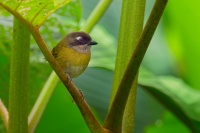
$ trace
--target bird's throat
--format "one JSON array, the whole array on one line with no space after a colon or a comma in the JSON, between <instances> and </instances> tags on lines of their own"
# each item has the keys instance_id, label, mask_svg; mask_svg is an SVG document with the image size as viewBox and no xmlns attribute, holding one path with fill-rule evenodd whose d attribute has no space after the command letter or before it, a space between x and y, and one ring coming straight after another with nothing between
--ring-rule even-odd
<instances>
[{"instance_id":1,"label":"bird's throat","mask_svg":"<svg viewBox=\"0 0 200 133\"><path fill-rule=\"evenodd\" d=\"M90 50L91 46L89 45L80 45L76 46L72 46L71 48L78 52L78 53L82 53L87 54L85 53L90 53Z\"/></svg>"}]
</instances>

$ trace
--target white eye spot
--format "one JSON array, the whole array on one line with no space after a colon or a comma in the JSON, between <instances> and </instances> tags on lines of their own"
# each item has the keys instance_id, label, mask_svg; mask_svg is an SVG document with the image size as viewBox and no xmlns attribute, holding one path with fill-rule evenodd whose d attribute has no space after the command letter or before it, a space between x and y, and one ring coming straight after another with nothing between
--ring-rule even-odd
<instances>
[{"instance_id":1,"label":"white eye spot","mask_svg":"<svg viewBox=\"0 0 200 133\"><path fill-rule=\"evenodd\" d=\"M83 37L79 36L75 38L77 39L75 40L79 40L78 41L83 39L81 38Z\"/></svg>"},{"instance_id":2,"label":"white eye spot","mask_svg":"<svg viewBox=\"0 0 200 133\"><path fill-rule=\"evenodd\" d=\"M78 36L77 38L76 36L76 40L81 44L84 44L84 38L82 36Z\"/></svg>"}]
</instances>

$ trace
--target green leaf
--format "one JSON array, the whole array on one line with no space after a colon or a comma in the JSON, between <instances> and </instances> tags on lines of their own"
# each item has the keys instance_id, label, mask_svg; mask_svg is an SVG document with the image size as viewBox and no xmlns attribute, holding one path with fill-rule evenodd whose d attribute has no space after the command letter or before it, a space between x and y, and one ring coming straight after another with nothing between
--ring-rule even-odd
<instances>
[{"instance_id":1,"label":"green leaf","mask_svg":"<svg viewBox=\"0 0 200 133\"><path fill-rule=\"evenodd\" d=\"M186 1L188 0L172 0L174 1L169 1L169 2L166 9L164 17L164 23L167 40L171 50L176 60L176 69L180 76L188 83L196 89L200 89L199 79L200 71L200 63L198 63L198 62L200 55L199 48L200 50L200 41L199 37L200 31L200 25L199 27L200 19L199 14L200 10L199 5L200 7L200 1L198 0L194 0L191 2Z\"/></svg>"},{"instance_id":2,"label":"green leaf","mask_svg":"<svg viewBox=\"0 0 200 133\"><path fill-rule=\"evenodd\" d=\"M142 68L142 71L140 71L139 78L139 84L146 90L154 96L167 107L183 122L192 130L195 131L200 131L199 127L200 125L200 91L193 89L189 86L185 84L182 80L171 76L155 76L150 73Z\"/></svg>"},{"instance_id":3,"label":"green leaf","mask_svg":"<svg viewBox=\"0 0 200 133\"><path fill-rule=\"evenodd\" d=\"M78 31L80 28L80 22L82 14L82 10L81 12L82 7L80 1L81 0L72 0L66 7L62 8L59 9L50 16L40 28L40 32L42 36L50 50L65 36L69 33L74 31ZM31 51L32 52L31 61L38 62L45 61L46 63L46 60L44 60L44 57L40 51L40 50L36 44L35 46L35 42L33 38L32 40Z\"/></svg>"},{"instance_id":4,"label":"green leaf","mask_svg":"<svg viewBox=\"0 0 200 133\"><path fill-rule=\"evenodd\" d=\"M191 133L189 129L182 124L184 123L179 123L181 122L177 119L175 117L172 113L168 112L166 112L162 118L163 119L158 119L156 120L154 125L152 127L152 125L146 128L145 133L180 133L178 132L183 133Z\"/></svg>"},{"instance_id":5,"label":"green leaf","mask_svg":"<svg viewBox=\"0 0 200 133\"><path fill-rule=\"evenodd\" d=\"M96 24L96 28L92 31L91 35L94 41L98 42L98 45L92 47L91 54L92 52L92 57L90 62L89 65L91 67L102 67L107 69L114 70L115 64L116 48L115 43L116 45L116 41L113 36L106 31L106 29L101 26L97 25ZM102 38L106 38L107 39L102 39Z\"/></svg>"},{"instance_id":6,"label":"green leaf","mask_svg":"<svg viewBox=\"0 0 200 133\"><path fill-rule=\"evenodd\" d=\"M48 17L50 15L58 9L71 1L72 0L53 0L49 1L45 0L36 0L20 1L14 0L16 1L10 0L5 0L7 1L1 0L0 1L0 6L4 7L6 9L11 13L16 16L18 16L17 18L21 17L29 23L30 23L37 28L39 28L44 22Z\"/></svg>"}]
</instances>

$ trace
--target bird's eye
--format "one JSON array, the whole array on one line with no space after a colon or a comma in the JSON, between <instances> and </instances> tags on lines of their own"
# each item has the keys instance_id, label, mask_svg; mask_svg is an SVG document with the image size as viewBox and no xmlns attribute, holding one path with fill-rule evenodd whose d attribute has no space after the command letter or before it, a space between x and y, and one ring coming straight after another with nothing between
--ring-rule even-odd
<instances>
[{"instance_id":1,"label":"bird's eye","mask_svg":"<svg viewBox=\"0 0 200 133\"><path fill-rule=\"evenodd\" d=\"M80 36L79 36L75 39L80 43L84 43L84 38Z\"/></svg>"}]
</instances>

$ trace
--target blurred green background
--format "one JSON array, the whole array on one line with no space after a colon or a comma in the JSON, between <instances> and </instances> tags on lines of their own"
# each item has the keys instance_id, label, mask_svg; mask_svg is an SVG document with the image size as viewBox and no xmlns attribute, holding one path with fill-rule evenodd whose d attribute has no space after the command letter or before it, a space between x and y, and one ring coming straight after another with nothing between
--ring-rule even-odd
<instances>
[{"instance_id":1,"label":"blurred green background","mask_svg":"<svg viewBox=\"0 0 200 133\"><path fill-rule=\"evenodd\" d=\"M198 60L200 59L200 41L199 37L200 33L200 19L199 12L200 0L194 0L190 2L184 0L174 0L169 1L161 21L156 31L142 64L143 66L156 75L171 75L182 79L190 86L198 90L200 87L199 81L200 69L200 64ZM100 21L94 28L91 33L92 38L100 44L92 48L92 59L90 63L90 67L79 77L74 80L83 93L85 98L88 102L101 123L103 122L107 112L112 83L113 74L115 59L117 44L118 32L120 20L121 0L114 0L113 2ZM59 83L54 92L39 124L35 132L38 133L53 133L57 132L62 133L68 132L81 133L88 133L89 131L77 107L63 85ZM135 129L135 133L178 133L176 132L186 133L190 132L188 128L157 100L139 86L138 85L136 110ZM57 11L52 15L49 18L40 29L42 35L47 43L51 50L61 38L70 31L79 30L79 26L83 25L99 0L74 0L73 2ZM12 43L12 16L7 13L0 7L0 93L0 97L8 108L9 69L10 59L10 51ZM51 71L51 69L32 38L30 65L30 91L29 110L30 110L47 78ZM154 3L154 0L147 0L146 4L145 21L146 21ZM0 133L6 132L0 119Z\"/></svg>"}]
</instances>

